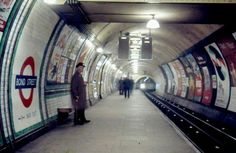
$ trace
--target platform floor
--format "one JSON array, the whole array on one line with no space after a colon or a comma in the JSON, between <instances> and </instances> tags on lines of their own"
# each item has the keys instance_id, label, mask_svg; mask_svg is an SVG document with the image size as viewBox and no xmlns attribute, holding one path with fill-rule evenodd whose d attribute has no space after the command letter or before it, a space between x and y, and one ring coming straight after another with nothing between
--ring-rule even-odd
<instances>
[{"instance_id":1,"label":"platform floor","mask_svg":"<svg viewBox=\"0 0 236 153\"><path fill-rule=\"evenodd\" d=\"M74 126L72 122L61 125L19 149L16 153L194 153L199 152L168 119L144 96L142 92L135 90L129 99L125 99L124 96L119 95L116 93L104 99L95 105L86 110L86 117L92 121L89 124Z\"/></svg>"}]
</instances>

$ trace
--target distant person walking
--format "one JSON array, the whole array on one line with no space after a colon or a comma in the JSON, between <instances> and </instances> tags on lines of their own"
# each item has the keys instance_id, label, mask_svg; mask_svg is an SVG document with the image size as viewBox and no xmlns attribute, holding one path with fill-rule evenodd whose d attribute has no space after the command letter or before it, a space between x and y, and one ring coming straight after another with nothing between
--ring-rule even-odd
<instances>
[{"instance_id":1,"label":"distant person walking","mask_svg":"<svg viewBox=\"0 0 236 153\"><path fill-rule=\"evenodd\" d=\"M129 79L127 78L126 77L123 81L124 97L127 98L125 97L129 98L130 97L130 93L131 83Z\"/></svg>"},{"instance_id":2,"label":"distant person walking","mask_svg":"<svg viewBox=\"0 0 236 153\"><path fill-rule=\"evenodd\" d=\"M121 78L118 83L119 93L121 95L123 95L123 79Z\"/></svg>"},{"instance_id":3,"label":"distant person walking","mask_svg":"<svg viewBox=\"0 0 236 153\"><path fill-rule=\"evenodd\" d=\"M91 120L87 120L85 116L85 109L87 105L86 102L86 84L83 79L82 74L84 67L85 67L83 63L82 64L81 62L76 65L76 71L73 76L72 79L71 83L71 87L72 103L73 103L75 112L74 113L74 125L82 125L85 123L89 123L90 121Z\"/></svg>"},{"instance_id":4,"label":"distant person walking","mask_svg":"<svg viewBox=\"0 0 236 153\"><path fill-rule=\"evenodd\" d=\"M129 80L130 80L130 93L131 95L134 88L134 81L131 77Z\"/></svg>"}]
</instances>

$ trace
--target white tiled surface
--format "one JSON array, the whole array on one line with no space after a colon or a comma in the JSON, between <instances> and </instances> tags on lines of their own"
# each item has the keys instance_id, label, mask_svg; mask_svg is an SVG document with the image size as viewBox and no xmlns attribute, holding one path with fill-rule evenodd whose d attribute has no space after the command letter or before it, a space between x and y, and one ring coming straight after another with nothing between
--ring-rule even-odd
<instances>
[{"instance_id":1,"label":"white tiled surface","mask_svg":"<svg viewBox=\"0 0 236 153\"><path fill-rule=\"evenodd\" d=\"M33 141L17 151L16 153L195 153L194 149L179 135L178 135L176 131L162 116L157 108L147 100L145 96L139 91L134 91L133 95L131 95L130 99L126 99L116 93L99 102L94 106L89 108L86 112L87 119L91 119L91 123L81 126L75 126L71 123L62 125Z\"/></svg>"}]
</instances>

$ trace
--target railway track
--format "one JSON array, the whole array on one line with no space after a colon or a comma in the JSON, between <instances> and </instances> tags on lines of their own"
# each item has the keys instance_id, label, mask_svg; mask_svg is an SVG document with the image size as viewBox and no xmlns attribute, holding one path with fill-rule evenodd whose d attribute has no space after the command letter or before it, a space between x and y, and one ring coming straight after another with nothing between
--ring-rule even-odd
<instances>
[{"instance_id":1,"label":"railway track","mask_svg":"<svg viewBox=\"0 0 236 153\"><path fill-rule=\"evenodd\" d=\"M151 101L154 104L173 122L179 127L179 128L186 136L201 152L206 153L236 153L236 138L235 129L231 127L226 126L218 121L214 121L209 119L202 115L192 111L191 110L170 101L158 95L147 92L145 94Z\"/></svg>"}]
</instances>

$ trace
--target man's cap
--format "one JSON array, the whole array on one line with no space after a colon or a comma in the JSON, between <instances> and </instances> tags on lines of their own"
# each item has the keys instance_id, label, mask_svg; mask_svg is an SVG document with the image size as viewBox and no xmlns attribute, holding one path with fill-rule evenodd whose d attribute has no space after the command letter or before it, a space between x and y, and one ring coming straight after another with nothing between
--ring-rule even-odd
<instances>
[{"instance_id":1,"label":"man's cap","mask_svg":"<svg viewBox=\"0 0 236 153\"><path fill-rule=\"evenodd\" d=\"M76 66L76 68L80 66L86 67L85 66L82 62L79 62Z\"/></svg>"}]
</instances>

